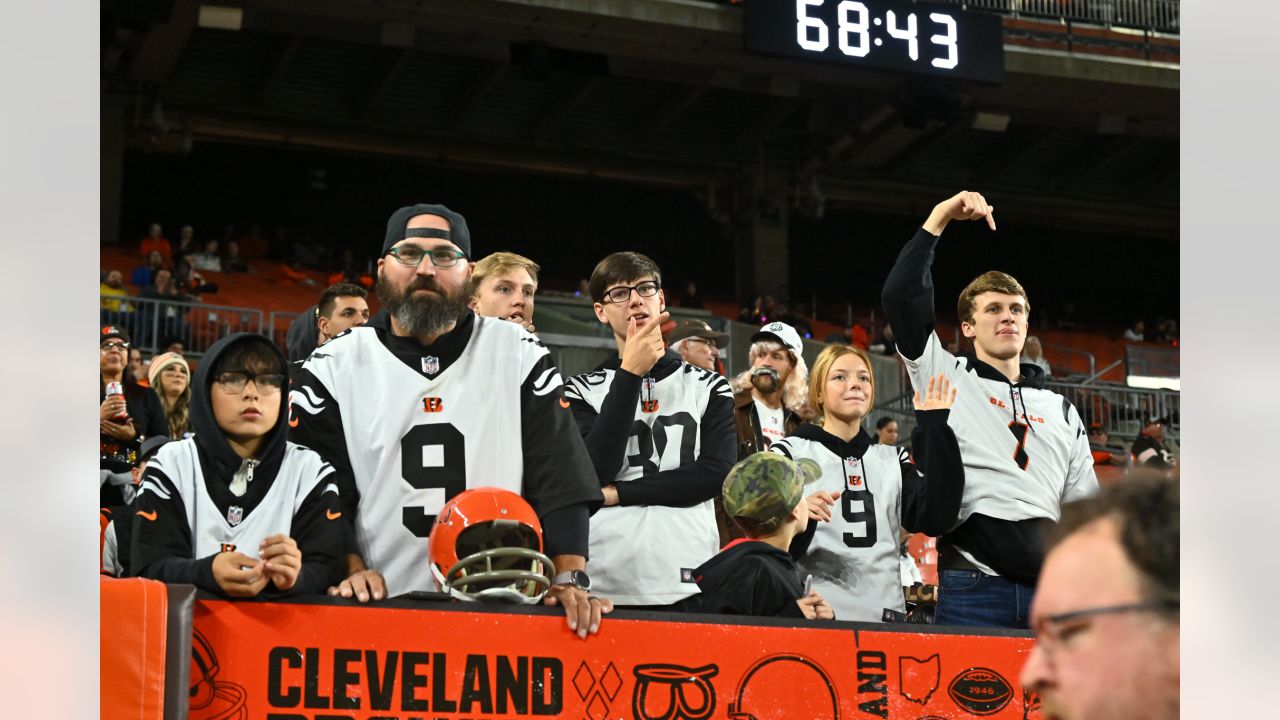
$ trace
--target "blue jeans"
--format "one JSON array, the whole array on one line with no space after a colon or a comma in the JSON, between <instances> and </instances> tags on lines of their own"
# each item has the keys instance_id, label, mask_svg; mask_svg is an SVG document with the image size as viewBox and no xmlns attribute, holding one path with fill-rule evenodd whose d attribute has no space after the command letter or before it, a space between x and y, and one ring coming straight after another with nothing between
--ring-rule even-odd
<instances>
[{"instance_id":1,"label":"blue jeans","mask_svg":"<svg viewBox=\"0 0 1280 720\"><path fill-rule=\"evenodd\" d=\"M1002 577L989 575L973 570L939 570L939 585L938 602L934 620L934 625L946 625L1024 629L1028 627L1029 610L1034 593L1034 587L1010 581Z\"/></svg>"}]
</instances>

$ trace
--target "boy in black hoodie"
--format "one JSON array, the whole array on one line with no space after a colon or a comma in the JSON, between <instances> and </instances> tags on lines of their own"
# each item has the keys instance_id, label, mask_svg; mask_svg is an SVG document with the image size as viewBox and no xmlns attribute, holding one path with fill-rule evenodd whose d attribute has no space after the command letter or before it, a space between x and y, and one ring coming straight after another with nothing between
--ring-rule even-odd
<instances>
[{"instance_id":1,"label":"boy in black hoodie","mask_svg":"<svg viewBox=\"0 0 1280 720\"><path fill-rule=\"evenodd\" d=\"M219 340L205 355L193 379L190 412L195 437L165 444L147 465L133 509L132 566L137 575L173 583L192 583L207 591L232 596L323 594L336 580L336 564L342 541L337 486L330 481L333 469L314 452L286 440L288 409L285 355L260 334L240 333Z\"/></svg>"},{"instance_id":2,"label":"boy in black hoodie","mask_svg":"<svg viewBox=\"0 0 1280 720\"><path fill-rule=\"evenodd\" d=\"M747 536L729 543L715 556L694 571L694 578L701 592L677 604L680 609L693 612L774 616L813 619L834 619L834 612L817 592L806 592L797 567L788 550L793 539L805 530L808 523L808 512L803 494L806 483L817 479L821 472L816 462L807 459L795 461L774 453L756 453L737 463L726 478L722 491L725 511L745 532Z\"/></svg>"}]
</instances>

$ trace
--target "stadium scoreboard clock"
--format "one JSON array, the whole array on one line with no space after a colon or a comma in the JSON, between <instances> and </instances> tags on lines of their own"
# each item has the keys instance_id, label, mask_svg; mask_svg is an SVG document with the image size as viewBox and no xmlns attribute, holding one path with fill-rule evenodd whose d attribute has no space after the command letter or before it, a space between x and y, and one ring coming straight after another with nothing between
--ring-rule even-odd
<instances>
[{"instance_id":1,"label":"stadium scoreboard clock","mask_svg":"<svg viewBox=\"0 0 1280 720\"><path fill-rule=\"evenodd\" d=\"M998 15L962 11L959 6L908 2L904 0L753 0L744 4L746 45L747 51L878 69L893 70L994 83L1004 81L1003 23Z\"/></svg>"}]
</instances>

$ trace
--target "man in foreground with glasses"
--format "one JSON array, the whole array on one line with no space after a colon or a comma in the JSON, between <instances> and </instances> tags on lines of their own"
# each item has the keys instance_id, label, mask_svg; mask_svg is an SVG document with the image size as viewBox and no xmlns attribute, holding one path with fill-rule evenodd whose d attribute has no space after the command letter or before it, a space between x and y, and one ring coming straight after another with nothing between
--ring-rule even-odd
<instances>
[{"instance_id":1,"label":"man in foreground with glasses","mask_svg":"<svg viewBox=\"0 0 1280 720\"><path fill-rule=\"evenodd\" d=\"M436 590L429 568L429 536L436 516L448 501L470 487L494 486L521 494L533 507L543 524L547 551L557 572L545 602L565 605L568 627L582 637L598 631L601 615L613 608L607 599L589 595L590 584L585 575L589 517L602 500L600 490L562 394L562 380L545 346L515 323L475 315L467 308L471 297L470 235L464 218L440 204L403 207L390 216L378 266L377 293L388 318L338 336L310 355L297 374L291 394L291 437L316 450L336 468L345 517L350 524L345 553L345 579L329 593L365 601L411 592Z\"/></svg>"},{"instance_id":2,"label":"man in foreground with glasses","mask_svg":"<svg viewBox=\"0 0 1280 720\"><path fill-rule=\"evenodd\" d=\"M286 440L285 355L263 335L239 332L217 342L205 354L193 380L189 420L196 436L163 445L147 463L132 511L131 568L137 575L170 583L191 583L207 591L233 597L321 594L335 581L343 534L333 468L312 451Z\"/></svg>"},{"instance_id":3,"label":"man in foreground with glasses","mask_svg":"<svg viewBox=\"0 0 1280 720\"><path fill-rule=\"evenodd\" d=\"M592 556L607 558L596 570L597 586L621 605L637 608L667 606L699 592L692 572L720 549L712 504L734 462L731 392L727 381L718 374L683 362L678 354L664 348L660 327L667 317L659 267L650 258L632 251L610 254L595 267L588 284L597 317L612 329L619 353L593 371L570 379L564 392L586 443L606 504L591 520Z\"/></svg>"},{"instance_id":4,"label":"man in foreground with glasses","mask_svg":"<svg viewBox=\"0 0 1280 720\"><path fill-rule=\"evenodd\" d=\"M1171 720L1179 717L1179 482L1141 473L1109 488L1098 498L1064 506L1057 543L1046 555L1031 613L1031 623L1038 640L1021 674L1024 689L1040 693L1043 716L1049 720L1101 720L1118 719Z\"/></svg>"}]
</instances>

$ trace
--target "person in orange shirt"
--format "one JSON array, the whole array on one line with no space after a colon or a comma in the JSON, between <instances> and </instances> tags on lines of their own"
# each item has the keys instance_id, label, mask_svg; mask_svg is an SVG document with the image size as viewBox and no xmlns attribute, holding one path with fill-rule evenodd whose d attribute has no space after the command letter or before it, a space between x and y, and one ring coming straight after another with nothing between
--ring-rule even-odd
<instances>
[{"instance_id":1,"label":"person in orange shirt","mask_svg":"<svg viewBox=\"0 0 1280 720\"><path fill-rule=\"evenodd\" d=\"M172 249L170 243L162 234L162 227L157 223L152 223L149 227L148 235L140 241L140 255L147 258L153 250L160 252L165 266L171 265L172 259Z\"/></svg>"}]
</instances>

